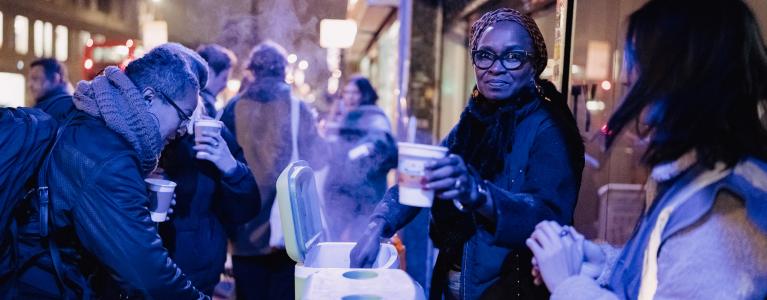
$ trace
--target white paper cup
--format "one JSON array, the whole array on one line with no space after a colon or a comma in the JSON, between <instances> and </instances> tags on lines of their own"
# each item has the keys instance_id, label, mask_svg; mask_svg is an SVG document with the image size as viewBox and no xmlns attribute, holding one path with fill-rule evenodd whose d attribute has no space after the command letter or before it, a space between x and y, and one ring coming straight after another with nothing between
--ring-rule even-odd
<instances>
[{"instance_id":1,"label":"white paper cup","mask_svg":"<svg viewBox=\"0 0 767 300\"><path fill-rule=\"evenodd\" d=\"M205 119L203 120L199 120L195 121L194 129L194 133L196 138L200 138L203 132L210 132L214 134L219 134L222 129L223 125L221 121L215 120Z\"/></svg>"},{"instance_id":2,"label":"white paper cup","mask_svg":"<svg viewBox=\"0 0 767 300\"><path fill-rule=\"evenodd\" d=\"M445 157L447 153L448 149L444 147L428 145L408 143L398 143L399 160L397 172L399 191L399 203L410 206L421 207L431 207L434 199L434 190L428 190L424 189L425 179L425 164L429 161Z\"/></svg>"},{"instance_id":3,"label":"white paper cup","mask_svg":"<svg viewBox=\"0 0 767 300\"><path fill-rule=\"evenodd\" d=\"M150 206L149 208L152 221L157 222L164 222L166 219L168 210L172 201L175 188L177 184L172 181L160 179L149 178L144 180L150 193Z\"/></svg>"}]
</instances>

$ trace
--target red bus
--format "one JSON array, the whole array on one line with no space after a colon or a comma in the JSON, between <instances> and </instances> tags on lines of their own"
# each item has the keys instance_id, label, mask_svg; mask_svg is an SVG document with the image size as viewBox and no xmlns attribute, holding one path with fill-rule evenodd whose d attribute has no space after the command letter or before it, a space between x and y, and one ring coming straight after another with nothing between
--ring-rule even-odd
<instances>
[{"instance_id":1,"label":"red bus","mask_svg":"<svg viewBox=\"0 0 767 300\"><path fill-rule=\"evenodd\" d=\"M95 77L108 66L117 66L122 69L130 62L143 54L143 49L136 41L132 39L117 41L115 40L96 43L91 39L87 41L84 53L82 65L83 75L83 80L91 80Z\"/></svg>"}]
</instances>

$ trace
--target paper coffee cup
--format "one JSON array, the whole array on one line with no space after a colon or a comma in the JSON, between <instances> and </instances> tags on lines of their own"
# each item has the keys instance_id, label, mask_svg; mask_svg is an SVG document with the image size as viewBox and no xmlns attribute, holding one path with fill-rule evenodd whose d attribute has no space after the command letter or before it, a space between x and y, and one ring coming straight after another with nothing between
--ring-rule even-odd
<instances>
[{"instance_id":1,"label":"paper coffee cup","mask_svg":"<svg viewBox=\"0 0 767 300\"><path fill-rule=\"evenodd\" d=\"M204 120L199 120L195 121L194 132L196 138L200 138L202 136L202 132L210 132L215 134L219 134L222 129L223 125L221 121L215 120L206 119Z\"/></svg>"},{"instance_id":2,"label":"paper coffee cup","mask_svg":"<svg viewBox=\"0 0 767 300\"><path fill-rule=\"evenodd\" d=\"M446 156L448 149L444 147L428 145L408 143L398 143L398 153L399 159L397 171L399 191L399 203L410 206L421 207L431 207L434 199L434 190L430 190L424 189L425 179L425 164L432 160L442 158Z\"/></svg>"},{"instance_id":3,"label":"paper coffee cup","mask_svg":"<svg viewBox=\"0 0 767 300\"><path fill-rule=\"evenodd\" d=\"M168 210L172 201L175 188L177 184L172 181L160 179L149 178L144 180L150 193L150 206L149 208L152 221L157 222L164 222L166 219Z\"/></svg>"}]
</instances>

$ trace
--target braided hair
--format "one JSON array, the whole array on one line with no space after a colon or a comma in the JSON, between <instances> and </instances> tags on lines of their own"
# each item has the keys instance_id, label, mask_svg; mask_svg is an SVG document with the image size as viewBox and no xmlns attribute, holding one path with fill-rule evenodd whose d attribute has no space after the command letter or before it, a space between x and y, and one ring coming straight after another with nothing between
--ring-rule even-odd
<instances>
[{"instance_id":1,"label":"braided hair","mask_svg":"<svg viewBox=\"0 0 767 300\"><path fill-rule=\"evenodd\" d=\"M512 22L521 25L528 33L533 41L535 54L534 63L537 78L542 73L546 66L548 58L547 54L547 50L543 36L535 21L531 17L513 9L507 8L501 8L484 14L479 20L474 22L471 28L470 47L472 51L477 50L477 44L479 39L489 26L502 22Z\"/></svg>"}]
</instances>

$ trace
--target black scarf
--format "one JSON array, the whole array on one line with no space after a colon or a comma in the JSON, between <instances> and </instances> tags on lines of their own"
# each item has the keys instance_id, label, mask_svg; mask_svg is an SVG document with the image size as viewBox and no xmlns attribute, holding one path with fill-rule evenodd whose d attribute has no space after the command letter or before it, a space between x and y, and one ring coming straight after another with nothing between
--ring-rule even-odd
<instances>
[{"instance_id":1,"label":"black scarf","mask_svg":"<svg viewBox=\"0 0 767 300\"><path fill-rule=\"evenodd\" d=\"M523 118L538 107L540 101L534 94L526 89L515 98L498 101L486 99L475 87L467 106L461 115L454 137L447 145L451 153L457 154L463 158L466 164L477 170L483 179L492 179L502 171L505 165L505 158L512 149L517 121Z\"/></svg>"}]
</instances>

